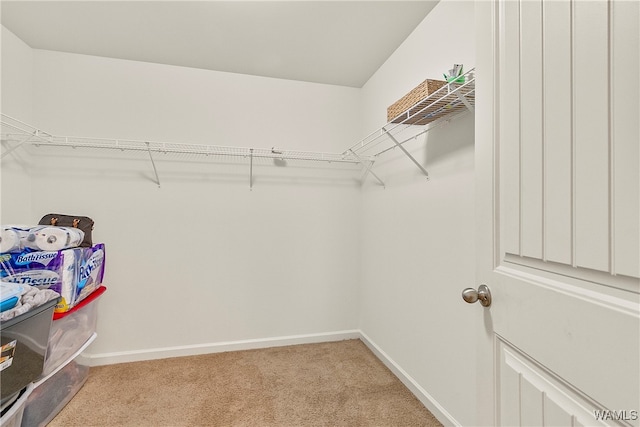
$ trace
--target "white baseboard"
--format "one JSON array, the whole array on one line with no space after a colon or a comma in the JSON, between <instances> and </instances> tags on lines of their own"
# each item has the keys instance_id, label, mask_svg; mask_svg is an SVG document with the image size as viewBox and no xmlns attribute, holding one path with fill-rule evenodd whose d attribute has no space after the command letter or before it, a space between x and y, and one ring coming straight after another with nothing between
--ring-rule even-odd
<instances>
[{"instance_id":1,"label":"white baseboard","mask_svg":"<svg viewBox=\"0 0 640 427\"><path fill-rule=\"evenodd\" d=\"M461 424L444 408L422 387L405 371L394 361L364 333L360 330L360 338L365 344L392 372L441 423L446 426L461 426Z\"/></svg>"},{"instance_id":2,"label":"white baseboard","mask_svg":"<svg viewBox=\"0 0 640 427\"><path fill-rule=\"evenodd\" d=\"M302 344L328 342L362 338L359 330L348 330L323 333L267 338L203 344L179 346L108 353L91 354L85 351L82 355L82 361L90 366L96 366L150 360L224 352L257 349Z\"/></svg>"}]
</instances>

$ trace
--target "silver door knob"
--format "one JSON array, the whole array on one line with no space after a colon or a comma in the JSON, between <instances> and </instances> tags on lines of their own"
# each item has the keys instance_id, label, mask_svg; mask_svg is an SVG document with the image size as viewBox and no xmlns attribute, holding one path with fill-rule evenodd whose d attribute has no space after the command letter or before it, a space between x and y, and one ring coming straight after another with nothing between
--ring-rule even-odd
<instances>
[{"instance_id":1,"label":"silver door knob","mask_svg":"<svg viewBox=\"0 0 640 427\"><path fill-rule=\"evenodd\" d=\"M479 286L477 291L472 288L467 288L462 291L462 298L468 303L474 303L479 300L482 306L487 307L491 306L491 294L489 288L483 284Z\"/></svg>"}]
</instances>

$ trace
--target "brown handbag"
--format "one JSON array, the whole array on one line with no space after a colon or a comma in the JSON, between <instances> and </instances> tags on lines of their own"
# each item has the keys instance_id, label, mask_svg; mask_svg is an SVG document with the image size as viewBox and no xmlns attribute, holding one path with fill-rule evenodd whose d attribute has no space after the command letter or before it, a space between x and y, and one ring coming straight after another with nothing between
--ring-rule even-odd
<instances>
[{"instance_id":1,"label":"brown handbag","mask_svg":"<svg viewBox=\"0 0 640 427\"><path fill-rule=\"evenodd\" d=\"M62 214L47 214L40 219L38 225L45 225L78 228L84 232L84 238L79 247L93 247L92 238L92 231L94 226L94 222L91 218L84 216L77 216Z\"/></svg>"}]
</instances>

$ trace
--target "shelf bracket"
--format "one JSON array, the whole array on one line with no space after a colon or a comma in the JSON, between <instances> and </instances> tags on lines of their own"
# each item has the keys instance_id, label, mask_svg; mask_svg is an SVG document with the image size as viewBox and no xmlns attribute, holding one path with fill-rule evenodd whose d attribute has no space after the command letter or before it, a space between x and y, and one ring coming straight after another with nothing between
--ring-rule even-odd
<instances>
[{"instance_id":1,"label":"shelf bracket","mask_svg":"<svg viewBox=\"0 0 640 427\"><path fill-rule=\"evenodd\" d=\"M474 113L474 108L467 99L466 97L459 92L456 92L457 97L461 100L460 101L464 103L464 104L471 113Z\"/></svg>"},{"instance_id":2,"label":"shelf bracket","mask_svg":"<svg viewBox=\"0 0 640 427\"><path fill-rule=\"evenodd\" d=\"M145 142L145 143L147 146L148 153L151 161L156 179L156 181L155 181L158 186L159 189L160 187L160 183L159 178L156 167L150 148L150 144L149 142Z\"/></svg>"},{"instance_id":3,"label":"shelf bracket","mask_svg":"<svg viewBox=\"0 0 640 427\"><path fill-rule=\"evenodd\" d=\"M429 179L429 175L425 168L404 148L402 144L398 142L396 138L392 135L383 127L382 129L386 132L387 136L392 140L395 145L396 146L401 149L406 156L422 171L425 176Z\"/></svg>"},{"instance_id":4,"label":"shelf bracket","mask_svg":"<svg viewBox=\"0 0 640 427\"><path fill-rule=\"evenodd\" d=\"M250 151L250 168L249 185L250 191L252 191L253 179L253 148L251 148Z\"/></svg>"},{"instance_id":5,"label":"shelf bracket","mask_svg":"<svg viewBox=\"0 0 640 427\"><path fill-rule=\"evenodd\" d=\"M382 180L372 171L372 169L374 162L373 160L366 162L351 149L349 149L349 150L356 159L364 166L365 170L364 174L361 181L363 183L369 173L384 187L382 188L386 188L386 186Z\"/></svg>"},{"instance_id":6,"label":"shelf bracket","mask_svg":"<svg viewBox=\"0 0 640 427\"><path fill-rule=\"evenodd\" d=\"M36 132L25 139L21 141L16 145L10 148L6 151L1 154L0 159L3 158L18 148L25 143L29 142L31 140L35 137L37 136L37 132Z\"/></svg>"}]
</instances>

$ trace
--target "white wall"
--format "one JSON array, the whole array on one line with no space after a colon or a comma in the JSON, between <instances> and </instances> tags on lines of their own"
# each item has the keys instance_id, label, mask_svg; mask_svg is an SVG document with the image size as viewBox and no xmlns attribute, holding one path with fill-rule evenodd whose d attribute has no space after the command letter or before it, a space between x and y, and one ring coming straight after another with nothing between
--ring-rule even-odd
<instances>
[{"instance_id":1,"label":"white wall","mask_svg":"<svg viewBox=\"0 0 640 427\"><path fill-rule=\"evenodd\" d=\"M162 348L184 348L188 354L233 341L361 329L369 340L408 376L445 422L472 424L475 407L473 328L467 328L474 307L462 303L460 290L474 283L473 174L473 117L469 115L429 133L427 141L406 144L415 157L424 162L432 177L427 182L416 167L399 152L387 153L374 167L388 185L384 190L369 178L362 192L350 171L290 164L286 169L258 162L253 192L248 190L248 165L215 159L166 158L155 156L162 186L158 188L147 156L64 149L26 148L34 164L31 221L50 211L86 214L96 219L95 240L107 243L107 292L100 302L99 338L89 351L104 361L167 355ZM74 135L326 151L340 151L386 122L386 107L427 77L437 78L454 63L474 64L473 2L442 1L361 90L44 51L33 51L32 92L38 95L29 119L51 133ZM14 192L6 201L20 203L20 195Z\"/></svg>"},{"instance_id":2,"label":"white wall","mask_svg":"<svg viewBox=\"0 0 640 427\"><path fill-rule=\"evenodd\" d=\"M475 339L472 321L475 306L466 305L460 297L461 289L474 285L474 119L468 114L428 133L426 138L406 143L406 147L426 168L430 176L429 182L416 166L397 149L381 156L373 169L387 185L385 190L370 177L363 194L361 314L360 327L364 334L422 389L440 405L437 409L446 416L445 422L473 425L475 412ZM455 63L463 63L466 69L474 65L474 2L441 1L414 32L363 88L363 135L386 123L386 108L426 78L438 78Z\"/></svg>"},{"instance_id":3,"label":"white wall","mask_svg":"<svg viewBox=\"0 0 640 427\"><path fill-rule=\"evenodd\" d=\"M4 27L1 27L1 84L0 111L4 114L21 119L29 124L32 120L33 90L33 52L31 48ZM31 215L31 183L28 154L22 150L16 150L1 161L0 224L12 224L21 223ZM9 149L9 144L4 147Z\"/></svg>"},{"instance_id":4,"label":"white wall","mask_svg":"<svg viewBox=\"0 0 640 427\"><path fill-rule=\"evenodd\" d=\"M328 164L294 164L281 168L256 160L254 190L249 192L249 162L232 163L219 159L155 156L161 187L154 185L153 169L147 155L62 149L31 148L39 172L33 176L36 192L32 220L50 211L90 215L96 222L93 240L104 242L107 249L106 292L100 304L98 339L89 351L97 356L141 351L141 358L168 354L154 350L171 347L210 346L226 342L352 330L357 327L358 227L353 226L361 206L356 172L327 170ZM357 136L359 92L355 89L36 50L33 85L39 101L34 105L34 121L44 129L59 135L94 136L305 150L338 151Z\"/></svg>"},{"instance_id":5,"label":"white wall","mask_svg":"<svg viewBox=\"0 0 640 427\"><path fill-rule=\"evenodd\" d=\"M1 30L2 64L1 70L2 76L1 84L2 94L1 100L2 104L2 113L6 114L13 117L22 118L23 121L29 122L32 120L33 106L33 50L19 38L2 25Z\"/></svg>"}]
</instances>

